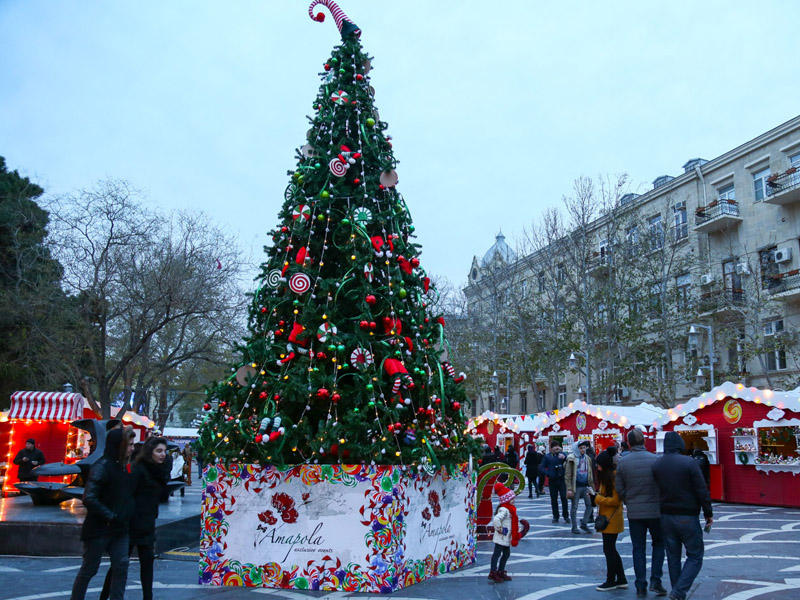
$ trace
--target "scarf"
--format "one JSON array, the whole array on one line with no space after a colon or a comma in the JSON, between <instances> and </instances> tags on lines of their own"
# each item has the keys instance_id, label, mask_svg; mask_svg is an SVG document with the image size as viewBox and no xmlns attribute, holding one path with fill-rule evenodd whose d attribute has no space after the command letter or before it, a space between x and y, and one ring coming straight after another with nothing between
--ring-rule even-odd
<instances>
[{"instance_id":1,"label":"scarf","mask_svg":"<svg viewBox=\"0 0 800 600\"><path fill-rule=\"evenodd\" d=\"M509 512L511 516L511 545L515 547L517 546L520 539L519 523L518 520L517 510L513 503L501 503L500 506L506 508Z\"/></svg>"}]
</instances>

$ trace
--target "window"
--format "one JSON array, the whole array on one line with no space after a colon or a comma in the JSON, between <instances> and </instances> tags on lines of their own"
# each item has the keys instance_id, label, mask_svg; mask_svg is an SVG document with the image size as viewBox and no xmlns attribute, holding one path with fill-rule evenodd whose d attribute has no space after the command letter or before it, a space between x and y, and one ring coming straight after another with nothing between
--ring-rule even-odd
<instances>
[{"instance_id":1,"label":"window","mask_svg":"<svg viewBox=\"0 0 800 600\"><path fill-rule=\"evenodd\" d=\"M797 170L792 174L791 180L786 183L790 186L797 186L800 182L800 153L794 155L789 157L790 167Z\"/></svg>"},{"instance_id":2,"label":"window","mask_svg":"<svg viewBox=\"0 0 800 600\"><path fill-rule=\"evenodd\" d=\"M519 395L520 397L520 414L527 414L527 390L521 390Z\"/></svg>"},{"instance_id":3,"label":"window","mask_svg":"<svg viewBox=\"0 0 800 600\"><path fill-rule=\"evenodd\" d=\"M650 249L653 250L661 249L663 247L664 235L662 216L660 214L648 218L648 229L650 245Z\"/></svg>"},{"instance_id":4,"label":"window","mask_svg":"<svg viewBox=\"0 0 800 600\"><path fill-rule=\"evenodd\" d=\"M782 319L765 322L763 330L765 341L765 345L770 348L765 354L767 369L771 371L783 370L787 369L787 364L786 351L775 337L784 330L784 324Z\"/></svg>"},{"instance_id":5,"label":"window","mask_svg":"<svg viewBox=\"0 0 800 600\"><path fill-rule=\"evenodd\" d=\"M735 302L743 300L742 276L735 272L736 260L729 260L722 263L723 279L723 283L726 299Z\"/></svg>"},{"instance_id":6,"label":"window","mask_svg":"<svg viewBox=\"0 0 800 600\"><path fill-rule=\"evenodd\" d=\"M726 201L729 202L735 202L735 189L734 184L729 184L729 185L722 187L717 190L718 197L720 202Z\"/></svg>"},{"instance_id":7,"label":"window","mask_svg":"<svg viewBox=\"0 0 800 600\"><path fill-rule=\"evenodd\" d=\"M538 407L538 411L542 412L545 408L546 400L546 389L542 389L537 392Z\"/></svg>"},{"instance_id":8,"label":"window","mask_svg":"<svg viewBox=\"0 0 800 600\"><path fill-rule=\"evenodd\" d=\"M763 289L769 289L780 285L780 280L775 278L779 271L779 267L775 260L775 252L777 245L759 250L759 259L761 271L761 281Z\"/></svg>"},{"instance_id":9,"label":"window","mask_svg":"<svg viewBox=\"0 0 800 600\"><path fill-rule=\"evenodd\" d=\"M675 277L677 306L679 310L684 311L689 309L691 301L690 293L691 283L691 275L688 273Z\"/></svg>"},{"instance_id":10,"label":"window","mask_svg":"<svg viewBox=\"0 0 800 600\"><path fill-rule=\"evenodd\" d=\"M686 210L685 202L679 202L673 208L673 217L674 221L673 228L673 241L678 241L686 238L688 234L688 230Z\"/></svg>"},{"instance_id":11,"label":"window","mask_svg":"<svg viewBox=\"0 0 800 600\"><path fill-rule=\"evenodd\" d=\"M629 246L635 246L638 241L638 230L636 225L633 225L626 228L625 232L625 236L626 242Z\"/></svg>"},{"instance_id":12,"label":"window","mask_svg":"<svg viewBox=\"0 0 800 600\"><path fill-rule=\"evenodd\" d=\"M770 174L769 167L753 174L754 191L755 195L755 201L762 201L766 196L767 179Z\"/></svg>"},{"instance_id":13,"label":"window","mask_svg":"<svg viewBox=\"0 0 800 600\"><path fill-rule=\"evenodd\" d=\"M565 278L565 269L563 264L558 264L556 267L556 279L557 283L561 284L564 282Z\"/></svg>"},{"instance_id":14,"label":"window","mask_svg":"<svg viewBox=\"0 0 800 600\"><path fill-rule=\"evenodd\" d=\"M537 280L538 292L540 293L544 293L545 289L545 276L544 272L540 272L537 276Z\"/></svg>"},{"instance_id":15,"label":"window","mask_svg":"<svg viewBox=\"0 0 800 600\"><path fill-rule=\"evenodd\" d=\"M657 282L650 285L648 300L648 309L651 317L654 317L659 312L661 304L661 300L662 286L661 282Z\"/></svg>"},{"instance_id":16,"label":"window","mask_svg":"<svg viewBox=\"0 0 800 600\"><path fill-rule=\"evenodd\" d=\"M559 385L558 392L558 407L561 408L567 405L567 394L566 385Z\"/></svg>"}]
</instances>

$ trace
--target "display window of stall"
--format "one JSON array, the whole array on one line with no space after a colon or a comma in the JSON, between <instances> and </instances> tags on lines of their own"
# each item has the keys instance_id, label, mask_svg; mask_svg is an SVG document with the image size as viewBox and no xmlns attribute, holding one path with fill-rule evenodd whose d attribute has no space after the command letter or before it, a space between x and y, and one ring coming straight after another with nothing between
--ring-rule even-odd
<instances>
[{"instance_id":1,"label":"display window of stall","mask_svg":"<svg viewBox=\"0 0 800 600\"><path fill-rule=\"evenodd\" d=\"M594 430L592 437L592 444L595 451L598 454L610 447L622 442L622 437L620 431L616 430L607 430Z\"/></svg>"},{"instance_id":2,"label":"display window of stall","mask_svg":"<svg viewBox=\"0 0 800 600\"><path fill-rule=\"evenodd\" d=\"M703 451L708 458L710 464L718 464L717 449L717 440L716 429L712 426L699 423L676 425L673 430L681 436L687 453L690 453L697 449ZM664 437L666 432L659 431L656 438L656 449L658 453L663 453ZM686 423L686 417L683 422Z\"/></svg>"},{"instance_id":3,"label":"display window of stall","mask_svg":"<svg viewBox=\"0 0 800 600\"><path fill-rule=\"evenodd\" d=\"M758 450L756 430L753 428L740 427L734 429L732 434L733 444L733 451L735 458L736 465L753 465L756 461Z\"/></svg>"},{"instance_id":4,"label":"display window of stall","mask_svg":"<svg viewBox=\"0 0 800 600\"><path fill-rule=\"evenodd\" d=\"M800 457L798 450L800 439L800 418L791 420L769 421L756 421L754 425L758 449L755 461L756 469L764 471L786 471L795 472L800 471Z\"/></svg>"},{"instance_id":5,"label":"display window of stall","mask_svg":"<svg viewBox=\"0 0 800 600\"><path fill-rule=\"evenodd\" d=\"M514 434L498 434L496 437L496 446L500 448L504 453L513 445L514 439Z\"/></svg>"}]
</instances>

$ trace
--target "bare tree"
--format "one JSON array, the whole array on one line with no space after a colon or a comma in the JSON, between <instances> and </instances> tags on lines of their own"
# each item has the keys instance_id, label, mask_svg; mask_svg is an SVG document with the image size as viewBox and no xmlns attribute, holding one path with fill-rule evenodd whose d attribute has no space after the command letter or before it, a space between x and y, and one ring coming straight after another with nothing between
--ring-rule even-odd
<instances>
[{"instance_id":1,"label":"bare tree","mask_svg":"<svg viewBox=\"0 0 800 600\"><path fill-rule=\"evenodd\" d=\"M53 237L54 252L65 267L63 284L68 292L79 300L84 317L92 326L79 352L88 368L74 360L74 371L84 393L108 418L115 391L123 391L122 413L129 408L133 386L144 390L187 361L211 359L225 343L222 333L235 322L244 301L238 282L241 266L235 242L212 225L203 216L177 213L166 217L143 206L139 197L124 181L104 181L93 189L56 199L51 207L56 233Z\"/></svg>"}]
</instances>

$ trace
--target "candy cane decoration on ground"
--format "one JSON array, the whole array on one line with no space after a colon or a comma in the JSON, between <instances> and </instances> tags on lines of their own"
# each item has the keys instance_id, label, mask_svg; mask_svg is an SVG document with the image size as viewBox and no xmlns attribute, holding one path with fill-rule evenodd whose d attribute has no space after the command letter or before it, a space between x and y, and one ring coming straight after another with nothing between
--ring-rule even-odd
<instances>
[{"instance_id":1,"label":"candy cane decoration on ground","mask_svg":"<svg viewBox=\"0 0 800 600\"><path fill-rule=\"evenodd\" d=\"M320 11L314 16L313 9L316 5L320 4L327 7L330 11L336 23L338 29L343 39L350 35L360 36L361 30L346 15L333 0L313 0L309 7L309 16L314 20L318 22L323 22L326 16Z\"/></svg>"}]
</instances>

